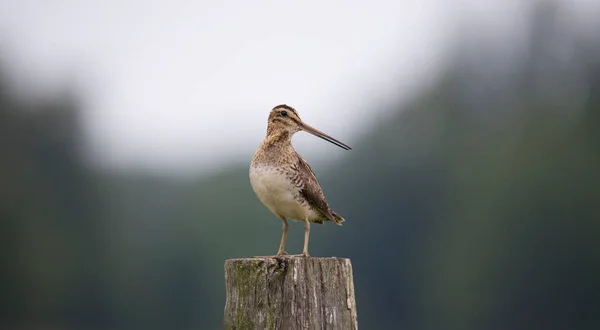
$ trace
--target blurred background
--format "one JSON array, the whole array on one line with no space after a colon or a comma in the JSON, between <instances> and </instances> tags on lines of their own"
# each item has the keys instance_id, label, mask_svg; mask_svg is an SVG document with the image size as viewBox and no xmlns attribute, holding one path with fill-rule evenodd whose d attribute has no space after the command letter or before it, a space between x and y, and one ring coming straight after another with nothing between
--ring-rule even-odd
<instances>
[{"instance_id":1,"label":"blurred background","mask_svg":"<svg viewBox=\"0 0 600 330\"><path fill-rule=\"evenodd\" d=\"M226 4L206 1L29 1L3 0L0 4L0 323L1 329L220 329L225 298L223 266L224 259L276 253L280 238L281 222L258 201L249 184L248 163L264 135L269 109L283 102L295 107L307 122L354 147L348 152L301 132L294 137L294 144L315 170L332 207L346 218L344 226L313 226L310 254L352 258L360 326L364 329L600 329L600 4L596 1L425 1L315 2L230 1ZM301 252L302 224L292 224L287 251Z\"/></svg>"}]
</instances>

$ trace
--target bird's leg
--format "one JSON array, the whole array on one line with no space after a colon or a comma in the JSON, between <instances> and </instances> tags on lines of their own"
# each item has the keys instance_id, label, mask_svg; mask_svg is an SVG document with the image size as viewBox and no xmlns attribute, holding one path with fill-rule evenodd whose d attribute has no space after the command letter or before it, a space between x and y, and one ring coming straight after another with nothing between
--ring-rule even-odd
<instances>
[{"instance_id":1,"label":"bird's leg","mask_svg":"<svg viewBox=\"0 0 600 330\"><path fill-rule=\"evenodd\" d=\"M302 256L307 257L309 257L310 256L308 252L309 235L310 233L310 223L308 220L308 218L305 218L305 236L304 245L303 249Z\"/></svg>"},{"instance_id":2,"label":"bird's leg","mask_svg":"<svg viewBox=\"0 0 600 330\"><path fill-rule=\"evenodd\" d=\"M276 255L270 256L254 256L254 258L268 258L283 257L288 256L287 252L285 252L284 248L287 236L288 230L288 224L284 216L279 218L283 221L283 224L282 229L283 229L281 241L279 249Z\"/></svg>"},{"instance_id":3,"label":"bird's leg","mask_svg":"<svg viewBox=\"0 0 600 330\"><path fill-rule=\"evenodd\" d=\"M281 242L280 243L279 249L277 253L277 256L287 255L287 254L284 249L285 244L287 236L288 230L288 224L285 218L286 217L281 217L282 222L283 221Z\"/></svg>"}]
</instances>

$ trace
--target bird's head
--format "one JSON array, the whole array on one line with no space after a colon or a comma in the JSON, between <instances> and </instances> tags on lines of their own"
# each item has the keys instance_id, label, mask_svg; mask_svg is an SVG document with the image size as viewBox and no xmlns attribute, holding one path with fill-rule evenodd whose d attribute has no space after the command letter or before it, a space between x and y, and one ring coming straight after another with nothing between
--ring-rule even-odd
<instances>
[{"instance_id":1,"label":"bird's head","mask_svg":"<svg viewBox=\"0 0 600 330\"><path fill-rule=\"evenodd\" d=\"M299 131L305 131L316 136L321 138L346 150L351 150L349 146L330 136L305 123L301 120L296 110L288 105L283 104L275 107L271 110L268 120L268 127L267 132L279 132L283 131L288 132L290 136Z\"/></svg>"}]
</instances>

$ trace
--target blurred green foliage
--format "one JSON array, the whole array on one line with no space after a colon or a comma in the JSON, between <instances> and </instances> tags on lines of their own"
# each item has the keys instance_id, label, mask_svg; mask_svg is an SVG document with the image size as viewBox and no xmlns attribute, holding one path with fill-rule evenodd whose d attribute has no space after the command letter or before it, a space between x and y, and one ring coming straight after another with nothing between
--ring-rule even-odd
<instances>
[{"instance_id":1,"label":"blurred green foliage","mask_svg":"<svg viewBox=\"0 0 600 330\"><path fill-rule=\"evenodd\" d=\"M492 68L468 60L480 54L476 47L459 47L446 71L436 83L407 103L388 105L396 113L371 132L365 134L347 157L328 172L314 168L333 208L348 220L343 226L313 226L311 254L350 257L353 261L360 325L367 329L600 329L600 44L572 33L569 40L576 55L567 62L553 54L559 15L543 5L532 23L528 57L508 78L488 79ZM103 172L82 161L76 98L64 97L37 102L13 95L9 81L0 77L0 326L29 328L220 329L224 299L223 261L228 258L275 253L279 241L280 223L254 196L247 177L248 164L239 164L206 178L185 181L131 173ZM288 251L301 250L302 226L292 224Z\"/></svg>"}]
</instances>

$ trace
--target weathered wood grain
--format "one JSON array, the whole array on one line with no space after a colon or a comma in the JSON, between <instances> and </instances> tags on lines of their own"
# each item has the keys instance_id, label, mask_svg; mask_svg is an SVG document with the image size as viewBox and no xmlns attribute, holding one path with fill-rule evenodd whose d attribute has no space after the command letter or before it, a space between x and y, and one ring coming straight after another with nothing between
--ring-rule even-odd
<instances>
[{"instance_id":1,"label":"weathered wood grain","mask_svg":"<svg viewBox=\"0 0 600 330\"><path fill-rule=\"evenodd\" d=\"M348 330L357 329L357 316L351 263L349 259L333 258L281 257L283 258L254 258L230 259L225 262L226 292L226 300L224 321L225 329L341 329Z\"/></svg>"}]
</instances>

